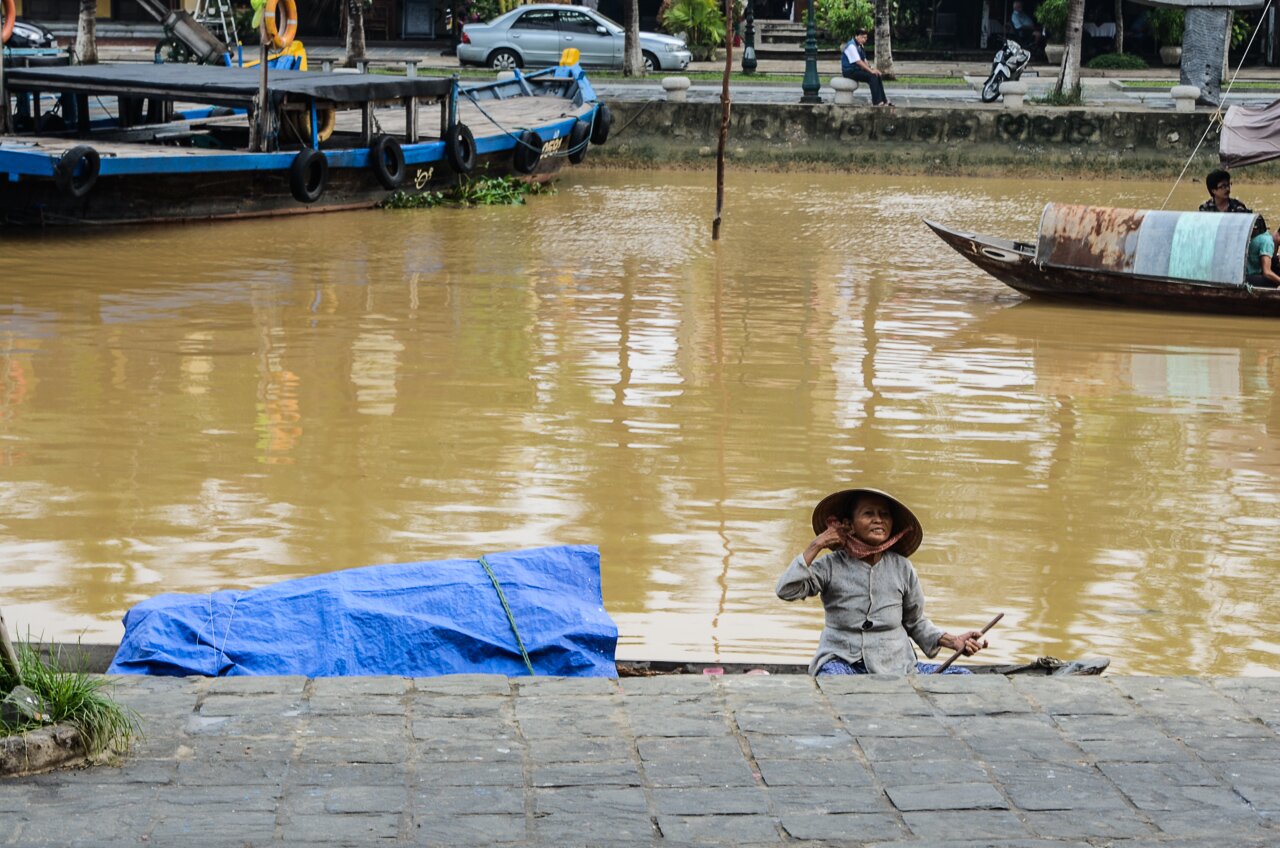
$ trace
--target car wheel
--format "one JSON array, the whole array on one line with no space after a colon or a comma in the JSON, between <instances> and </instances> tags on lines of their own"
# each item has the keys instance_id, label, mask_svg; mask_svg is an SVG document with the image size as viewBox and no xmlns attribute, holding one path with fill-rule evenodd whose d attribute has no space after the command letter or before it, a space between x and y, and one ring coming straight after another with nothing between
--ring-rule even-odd
<instances>
[{"instance_id":1,"label":"car wheel","mask_svg":"<svg viewBox=\"0 0 1280 848\"><path fill-rule=\"evenodd\" d=\"M522 62L519 55L512 50L504 48L494 51L490 56L488 62L489 66L495 70L512 70L522 67Z\"/></svg>"},{"instance_id":2,"label":"car wheel","mask_svg":"<svg viewBox=\"0 0 1280 848\"><path fill-rule=\"evenodd\" d=\"M654 73L662 69L655 54L645 50L642 54L643 71L647 74Z\"/></svg>"}]
</instances>

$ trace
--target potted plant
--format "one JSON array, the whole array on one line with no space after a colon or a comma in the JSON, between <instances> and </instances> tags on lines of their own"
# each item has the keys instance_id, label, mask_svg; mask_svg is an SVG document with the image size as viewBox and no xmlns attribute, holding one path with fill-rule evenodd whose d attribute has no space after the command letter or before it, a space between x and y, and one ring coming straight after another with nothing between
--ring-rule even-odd
<instances>
[{"instance_id":1,"label":"potted plant","mask_svg":"<svg viewBox=\"0 0 1280 848\"><path fill-rule=\"evenodd\" d=\"M664 0L657 16L662 29L671 34L682 33L695 60L703 61L711 58L715 49L725 44L725 19L715 0Z\"/></svg>"},{"instance_id":2,"label":"potted plant","mask_svg":"<svg viewBox=\"0 0 1280 848\"><path fill-rule=\"evenodd\" d=\"M1034 12L1035 19L1044 29L1046 35L1045 54L1049 63L1055 65L1061 64L1065 50L1064 42L1066 22L1069 11L1069 0L1042 0Z\"/></svg>"},{"instance_id":3,"label":"potted plant","mask_svg":"<svg viewBox=\"0 0 1280 848\"><path fill-rule=\"evenodd\" d=\"M1184 26L1184 12L1181 8L1163 7L1152 8L1149 17L1153 32L1159 45L1159 53L1162 63L1168 66L1176 66L1180 64Z\"/></svg>"}]
</instances>

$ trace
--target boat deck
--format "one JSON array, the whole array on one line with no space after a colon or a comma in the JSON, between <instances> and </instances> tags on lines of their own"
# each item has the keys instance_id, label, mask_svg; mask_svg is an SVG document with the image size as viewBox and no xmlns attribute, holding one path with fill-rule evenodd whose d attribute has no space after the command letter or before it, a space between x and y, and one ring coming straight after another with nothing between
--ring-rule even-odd
<instances>
[{"instance_id":1,"label":"boat deck","mask_svg":"<svg viewBox=\"0 0 1280 848\"><path fill-rule=\"evenodd\" d=\"M104 157L138 158L188 156L195 158L226 155L223 149L178 146L182 138L213 128L249 128L249 119L244 113L135 128L117 139L106 136L92 138L93 147ZM536 96L489 100L476 104L463 97L458 102L458 119L470 128L477 138L500 135L590 113L590 104L576 105L568 97ZM0 149L46 153L55 156L86 143L86 139L72 136L12 136L0 139ZM375 132L404 138L407 124L406 110L397 106L372 109ZM443 136L438 113L431 109L417 112L418 139L425 142L437 141ZM335 131L339 134L359 134L362 130L362 114L355 109L337 112ZM139 132L152 133L154 144L138 144ZM344 146L336 139L320 148Z\"/></svg>"},{"instance_id":2,"label":"boat deck","mask_svg":"<svg viewBox=\"0 0 1280 848\"><path fill-rule=\"evenodd\" d=\"M181 64L124 63L118 64L5 69L5 83L10 90L21 92L54 91L82 95L146 98L230 106L242 108L249 106L258 92L260 75L257 69ZM268 92L273 103L316 101L346 105L402 100L406 98L443 99L449 95L453 86L452 78L424 77L403 77L373 74L323 74L299 71L274 70L269 73Z\"/></svg>"}]
</instances>

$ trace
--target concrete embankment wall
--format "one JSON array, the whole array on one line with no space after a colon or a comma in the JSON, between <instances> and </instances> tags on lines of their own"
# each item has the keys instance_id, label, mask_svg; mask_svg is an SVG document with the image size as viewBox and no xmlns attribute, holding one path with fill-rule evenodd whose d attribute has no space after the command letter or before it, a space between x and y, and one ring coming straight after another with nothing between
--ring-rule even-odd
<instances>
[{"instance_id":1,"label":"concrete embankment wall","mask_svg":"<svg viewBox=\"0 0 1280 848\"><path fill-rule=\"evenodd\" d=\"M1037 175L1113 173L1164 178L1177 173L1196 148L1210 123L1211 113L1032 106L1020 109L963 105L878 109L862 106L745 103L732 105L728 154L731 159L752 167L829 169L857 171ZM699 167L713 165L721 117L719 102L618 101L609 104L614 114L613 132L606 145L591 149L595 164L635 167L670 165ZM1196 180L1217 164L1218 130L1211 128L1188 172Z\"/></svg>"}]
</instances>

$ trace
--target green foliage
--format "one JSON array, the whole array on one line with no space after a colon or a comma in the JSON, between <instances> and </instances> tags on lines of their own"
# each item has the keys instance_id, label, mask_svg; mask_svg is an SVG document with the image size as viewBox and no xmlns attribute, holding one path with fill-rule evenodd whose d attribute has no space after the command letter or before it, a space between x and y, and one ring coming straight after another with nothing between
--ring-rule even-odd
<instances>
[{"instance_id":1,"label":"green foliage","mask_svg":"<svg viewBox=\"0 0 1280 848\"><path fill-rule=\"evenodd\" d=\"M1083 102L1081 88L1078 84L1072 91L1051 90L1042 97L1038 98L1032 98L1032 102L1045 105L1056 106L1081 106Z\"/></svg>"},{"instance_id":2,"label":"green foliage","mask_svg":"<svg viewBox=\"0 0 1280 848\"><path fill-rule=\"evenodd\" d=\"M1232 48L1239 48L1246 45L1253 30L1253 24L1246 18L1245 13L1236 11L1232 16L1231 33L1230 44Z\"/></svg>"},{"instance_id":3,"label":"green foliage","mask_svg":"<svg viewBox=\"0 0 1280 848\"><path fill-rule=\"evenodd\" d=\"M42 659L29 643L19 643L17 650L19 655L20 679L15 679L0 668L0 699L20 685L32 690L44 703L47 712L42 716L31 718L16 718L7 723L0 718L0 736L15 735L49 724L66 723L76 727L86 747L86 755L95 756L109 750L124 752L135 737L142 733L136 713L112 701L104 691L110 683L106 678L63 669L61 658Z\"/></svg>"},{"instance_id":4,"label":"green foliage","mask_svg":"<svg viewBox=\"0 0 1280 848\"><path fill-rule=\"evenodd\" d=\"M488 22L497 17L505 11L500 0L464 0L463 7L463 19L467 21L477 21Z\"/></svg>"},{"instance_id":5,"label":"green foliage","mask_svg":"<svg viewBox=\"0 0 1280 848\"><path fill-rule=\"evenodd\" d=\"M1051 34L1060 41L1064 37L1069 9L1069 0L1042 0L1035 9L1034 14L1035 19L1041 24L1047 34Z\"/></svg>"},{"instance_id":6,"label":"green foliage","mask_svg":"<svg viewBox=\"0 0 1280 848\"><path fill-rule=\"evenodd\" d=\"M1181 8L1163 7L1155 7L1150 10L1149 21L1153 32L1159 44L1163 46L1181 46L1184 27L1184 12Z\"/></svg>"},{"instance_id":7,"label":"green foliage","mask_svg":"<svg viewBox=\"0 0 1280 848\"><path fill-rule=\"evenodd\" d=\"M815 0L814 14L816 26L828 34L831 38L842 46L850 40L858 29L863 28L871 30L874 18L873 7L868 0Z\"/></svg>"},{"instance_id":8,"label":"green foliage","mask_svg":"<svg viewBox=\"0 0 1280 848\"><path fill-rule=\"evenodd\" d=\"M1087 67L1091 69L1110 70L1138 70L1148 68L1148 64L1138 55L1126 53L1106 53L1096 56L1087 63Z\"/></svg>"},{"instance_id":9,"label":"green foliage","mask_svg":"<svg viewBox=\"0 0 1280 848\"><path fill-rule=\"evenodd\" d=\"M661 29L672 35L683 33L684 39L696 58L708 58L712 51L725 43L726 29L724 15L715 0L664 0L659 10L658 19Z\"/></svg>"},{"instance_id":10,"label":"green foliage","mask_svg":"<svg viewBox=\"0 0 1280 848\"><path fill-rule=\"evenodd\" d=\"M530 182L512 177L482 177L474 179L465 179L448 192L413 192L397 191L381 204L384 209L409 209L432 208L444 205L463 206L518 205L525 203L525 198L530 195L554 193L555 189L548 184Z\"/></svg>"}]
</instances>

